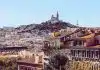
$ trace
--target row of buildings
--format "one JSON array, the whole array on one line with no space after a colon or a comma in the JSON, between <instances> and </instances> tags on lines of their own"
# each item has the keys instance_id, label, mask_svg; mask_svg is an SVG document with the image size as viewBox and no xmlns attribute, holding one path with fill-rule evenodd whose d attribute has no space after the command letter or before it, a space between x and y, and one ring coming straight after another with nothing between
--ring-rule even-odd
<instances>
[{"instance_id":1,"label":"row of buildings","mask_svg":"<svg viewBox=\"0 0 100 70\"><path fill-rule=\"evenodd\" d=\"M44 52L38 52L32 51L32 52L27 49L29 48L25 47L3 47L1 48L0 49L0 57L5 57L10 58L14 57L15 58L19 57L22 58L18 60L17 63L18 70L43 70L44 68Z\"/></svg>"},{"instance_id":2,"label":"row of buildings","mask_svg":"<svg viewBox=\"0 0 100 70\"><path fill-rule=\"evenodd\" d=\"M41 48L48 48L48 47L52 48L67 49L67 51L62 52L65 53L69 53L67 54L66 54L72 62L73 61L84 61L82 60L88 61L92 61L96 62L95 61L99 62L100 60L100 38L99 40L100 36L100 31L98 30L99 31L94 31L91 29L87 29L81 28L83 29L79 28L80 29L76 28L76 29L72 31L70 28L71 31L66 30L68 31L65 30L67 29L61 30L64 31L64 35L62 31L62 34L61 31L57 32L58 33L57 35L55 31L55 35L52 36L52 33L51 36L49 38L45 38L44 45L45 46ZM0 52L3 53L5 52L6 53L10 52L8 53L12 53L12 51L15 51L19 53L18 55L20 55L24 58L18 61L17 62L18 66L18 70L43 70L44 68L44 60L45 54L42 52L37 52L39 53L27 51L28 48L25 47L21 48L19 46L19 50L18 47L13 48L15 47L9 48L10 47L6 48L2 48L4 49Z\"/></svg>"},{"instance_id":3,"label":"row of buildings","mask_svg":"<svg viewBox=\"0 0 100 70\"><path fill-rule=\"evenodd\" d=\"M99 60L100 58L100 31L98 28L97 30L92 28L88 29L90 28L74 28L76 29L71 28L74 30L69 29L72 31L67 31L63 32L65 33L65 35L63 34L62 36L62 33L60 31L56 33L58 34L54 35L56 36L52 35L54 36L46 41L44 41L44 47L47 48L45 47L49 47L53 48L54 47L59 48L63 49L62 48L68 49L70 50L70 54L71 56L69 57L73 58L70 60Z\"/></svg>"},{"instance_id":4,"label":"row of buildings","mask_svg":"<svg viewBox=\"0 0 100 70\"><path fill-rule=\"evenodd\" d=\"M88 28L83 27L73 28L67 27L67 28L52 32L51 34L51 31L47 37L46 33L44 38L44 36L37 36L37 34L33 34L26 32L21 33L20 30L18 33L14 31L15 32L6 31L8 32L2 31L4 32L3 34L1 29L0 33L1 32L0 38L1 38L0 42L5 44L7 43L8 45L12 45L15 47L8 47L10 46L2 47L0 49L0 54L3 55L16 55L16 57L22 57L22 59L17 61L18 66L18 70L44 70L44 59L46 54L43 52L47 51L52 48L53 49L59 49L64 50L59 52L61 52L67 56L68 56L69 60L74 61L84 61L82 60L89 61L95 61L99 62L100 60L100 29ZM51 20L47 21L49 22L52 22L52 24L59 21L59 15L58 12L56 17L55 18L52 14ZM18 45L24 45L24 47L18 47ZM29 50L29 46L34 46L30 49ZM34 49L32 52L31 49ZM24 30L23 28L22 30ZM48 56L50 56L49 54ZM43 32L44 34L44 31ZM54 55L54 52L53 53Z\"/></svg>"}]
</instances>

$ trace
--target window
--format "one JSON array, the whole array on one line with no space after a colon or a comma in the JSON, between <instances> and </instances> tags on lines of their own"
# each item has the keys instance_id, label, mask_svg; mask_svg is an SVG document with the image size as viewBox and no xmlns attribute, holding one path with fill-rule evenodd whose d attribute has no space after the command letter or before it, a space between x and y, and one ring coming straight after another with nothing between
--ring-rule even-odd
<instances>
[{"instance_id":1,"label":"window","mask_svg":"<svg viewBox=\"0 0 100 70\"><path fill-rule=\"evenodd\" d=\"M24 70L24 66L19 66L20 70Z\"/></svg>"},{"instance_id":2,"label":"window","mask_svg":"<svg viewBox=\"0 0 100 70\"><path fill-rule=\"evenodd\" d=\"M36 69L38 68L34 67L30 70L38 70Z\"/></svg>"},{"instance_id":3,"label":"window","mask_svg":"<svg viewBox=\"0 0 100 70\"><path fill-rule=\"evenodd\" d=\"M76 51L78 52L78 56L80 57L80 50Z\"/></svg>"},{"instance_id":4,"label":"window","mask_svg":"<svg viewBox=\"0 0 100 70\"><path fill-rule=\"evenodd\" d=\"M85 57L85 51L83 49L82 53L82 57Z\"/></svg>"},{"instance_id":5,"label":"window","mask_svg":"<svg viewBox=\"0 0 100 70\"><path fill-rule=\"evenodd\" d=\"M95 40L95 43L96 45L100 43L99 42L98 40Z\"/></svg>"},{"instance_id":6,"label":"window","mask_svg":"<svg viewBox=\"0 0 100 70\"><path fill-rule=\"evenodd\" d=\"M31 70L31 67L28 67L27 70Z\"/></svg>"},{"instance_id":7,"label":"window","mask_svg":"<svg viewBox=\"0 0 100 70\"><path fill-rule=\"evenodd\" d=\"M39 56L39 63L42 63L42 56L43 55Z\"/></svg>"},{"instance_id":8,"label":"window","mask_svg":"<svg viewBox=\"0 0 100 70\"><path fill-rule=\"evenodd\" d=\"M91 51L89 51L88 56L89 54L89 59L91 56Z\"/></svg>"},{"instance_id":9,"label":"window","mask_svg":"<svg viewBox=\"0 0 100 70\"><path fill-rule=\"evenodd\" d=\"M75 56L75 50L73 50L73 56Z\"/></svg>"},{"instance_id":10,"label":"window","mask_svg":"<svg viewBox=\"0 0 100 70\"><path fill-rule=\"evenodd\" d=\"M77 41L74 41L74 44L72 45L76 46L77 45Z\"/></svg>"},{"instance_id":11,"label":"window","mask_svg":"<svg viewBox=\"0 0 100 70\"><path fill-rule=\"evenodd\" d=\"M27 70L27 68L26 66L24 70Z\"/></svg>"},{"instance_id":12,"label":"window","mask_svg":"<svg viewBox=\"0 0 100 70\"><path fill-rule=\"evenodd\" d=\"M71 54L73 57L74 52L73 54L73 50L71 50Z\"/></svg>"},{"instance_id":13,"label":"window","mask_svg":"<svg viewBox=\"0 0 100 70\"><path fill-rule=\"evenodd\" d=\"M99 60L100 58L100 49L98 53L99 53Z\"/></svg>"},{"instance_id":14,"label":"window","mask_svg":"<svg viewBox=\"0 0 100 70\"><path fill-rule=\"evenodd\" d=\"M91 51L91 58L93 58L94 52L95 51Z\"/></svg>"},{"instance_id":15,"label":"window","mask_svg":"<svg viewBox=\"0 0 100 70\"><path fill-rule=\"evenodd\" d=\"M74 41L74 45L73 43L74 46L81 45L82 45L82 41Z\"/></svg>"},{"instance_id":16,"label":"window","mask_svg":"<svg viewBox=\"0 0 100 70\"><path fill-rule=\"evenodd\" d=\"M79 45L82 45L82 41L79 41Z\"/></svg>"},{"instance_id":17,"label":"window","mask_svg":"<svg viewBox=\"0 0 100 70\"><path fill-rule=\"evenodd\" d=\"M96 53L96 58L98 58L99 52L100 51L95 51Z\"/></svg>"},{"instance_id":18,"label":"window","mask_svg":"<svg viewBox=\"0 0 100 70\"><path fill-rule=\"evenodd\" d=\"M74 56L75 56L75 50L71 50L71 55Z\"/></svg>"},{"instance_id":19,"label":"window","mask_svg":"<svg viewBox=\"0 0 100 70\"><path fill-rule=\"evenodd\" d=\"M89 57L89 51L87 51L87 57Z\"/></svg>"}]
</instances>

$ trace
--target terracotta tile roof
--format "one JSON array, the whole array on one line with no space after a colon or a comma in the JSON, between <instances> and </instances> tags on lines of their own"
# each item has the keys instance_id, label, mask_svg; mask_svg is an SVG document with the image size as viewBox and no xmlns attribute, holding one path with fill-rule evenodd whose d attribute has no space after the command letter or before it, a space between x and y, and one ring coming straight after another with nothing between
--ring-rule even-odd
<instances>
[{"instance_id":1,"label":"terracotta tile roof","mask_svg":"<svg viewBox=\"0 0 100 70\"><path fill-rule=\"evenodd\" d=\"M89 39L94 37L96 35L94 34L91 34L87 35L79 38L84 39Z\"/></svg>"}]
</instances>

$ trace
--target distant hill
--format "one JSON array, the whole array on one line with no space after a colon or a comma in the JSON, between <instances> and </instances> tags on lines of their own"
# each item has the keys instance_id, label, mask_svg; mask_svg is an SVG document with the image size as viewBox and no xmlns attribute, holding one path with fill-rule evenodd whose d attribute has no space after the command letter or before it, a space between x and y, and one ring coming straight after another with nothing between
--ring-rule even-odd
<instances>
[{"instance_id":1,"label":"distant hill","mask_svg":"<svg viewBox=\"0 0 100 70\"><path fill-rule=\"evenodd\" d=\"M23 26L19 26L19 27L15 28L19 30L22 30L22 31L32 31L32 30L35 30L36 29L41 31L41 30L48 30L52 32L52 31L55 31L55 30L65 29L65 28L70 27L70 28L75 28L79 26L76 26L68 22L63 22L63 21L57 21L56 20L52 22L50 19L49 21L43 22L41 24L30 24L30 25L23 25ZM56 22L55 22L56 21Z\"/></svg>"},{"instance_id":2,"label":"distant hill","mask_svg":"<svg viewBox=\"0 0 100 70\"><path fill-rule=\"evenodd\" d=\"M38 46L39 49L40 48L42 47L44 39L49 37L51 32L57 31L62 29L66 29L68 27L77 29L75 28L79 28L78 32L79 31L82 31L79 29L83 27L79 27L72 24L68 22L63 21L59 19L59 14L57 13L56 17L52 15L50 19L44 22L42 22L39 24L33 24L25 25L21 25L15 28L13 27L6 27L0 28L0 46L3 47L7 47L11 46L15 47L19 46L23 46L26 47L24 46L30 47L36 50ZM96 29L94 28L90 28L94 30ZM85 26L84 28L86 29Z\"/></svg>"},{"instance_id":3,"label":"distant hill","mask_svg":"<svg viewBox=\"0 0 100 70\"><path fill-rule=\"evenodd\" d=\"M66 22L60 21L53 23L46 21L47 22L42 22L41 24L36 26L35 28L41 30L50 30L50 31L63 29L68 27L75 28L73 27L77 27L71 24Z\"/></svg>"},{"instance_id":4,"label":"distant hill","mask_svg":"<svg viewBox=\"0 0 100 70\"><path fill-rule=\"evenodd\" d=\"M68 27L72 28L74 28L78 27L68 22L65 22L59 19L59 15L57 11L56 17L53 15L52 15L50 20L43 22L39 23L41 24L36 24L24 25L16 28L16 29L24 31L29 31L29 32L35 29L39 30L39 31L43 30L47 30L52 32L53 31L63 29Z\"/></svg>"}]
</instances>

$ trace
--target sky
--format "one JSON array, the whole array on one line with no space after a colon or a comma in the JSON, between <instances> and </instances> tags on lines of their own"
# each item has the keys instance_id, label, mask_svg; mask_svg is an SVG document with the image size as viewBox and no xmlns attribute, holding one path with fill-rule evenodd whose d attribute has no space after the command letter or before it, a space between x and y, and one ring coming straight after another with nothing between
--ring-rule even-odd
<instances>
[{"instance_id":1,"label":"sky","mask_svg":"<svg viewBox=\"0 0 100 70\"><path fill-rule=\"evenodd\" d=\"M52 14L56 15L57 10L59 13L59 18L64 21L66 22L70 22L72 24L76 25L78 19L78 22L79 26L94 27L99 27L100 23L100 0L0 0L0 27L7 26L13 26L15 27L21 25L26 25L34 23L36 23L36 24L41 22L49 20Z\"/></svg>"}]
</instances>

